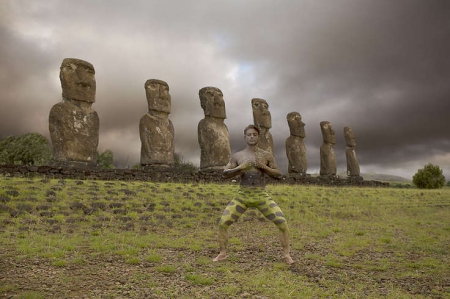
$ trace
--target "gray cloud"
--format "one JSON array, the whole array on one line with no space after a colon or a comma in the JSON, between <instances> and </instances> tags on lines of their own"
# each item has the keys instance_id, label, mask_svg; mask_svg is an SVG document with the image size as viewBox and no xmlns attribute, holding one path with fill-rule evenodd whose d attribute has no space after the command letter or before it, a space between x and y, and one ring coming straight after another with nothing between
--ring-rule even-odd
<instances>
[{"instance_id":1,"label":"gray cloud","mask_svg":"<svg viewBox=\"0 0 450 299\"><path fill-rule=\"evenodd\" d=\"M271 110L277 162L284 172L287 165L284 144L289 132L285 116L292 111L300 112L306 125L306 143L311 173L319 168L318 149L322 141L319 124L323 119L331 122L337 134L336 152L339 172L345 169L343 126L351 126L357 137L357 154L363 170L412 176L418 168L429 162L438 163L450 178L450 143L447 131L450 106L450 61L447 56L450 51L450 3L446 1L399 0L361 1L354 0L332 1L285 1L282 6L272 1L110 1L47 1L43 3L7 0L0 3L0 91L0 137L36 131L48 136L47 120L50 107L62 99L58 75L60 63L65 57L75 57L89 61L95 66L97 82L97 101L93 107L99 113L101 125L99 150L112 149L119 167L139 162L140 145L137 122L147 109L144 88L146 79L157 78L168 82L172 99L171 118L175 127L175 148L185 159L198 164L200 154L196 136L198 122L203 116L198 97L198 90L205 86L217 86L223 91L226 104L232 151L243 148L242 129L252 121L250 101L254 96L267 99Z\"/></svg>"}]
</instances>

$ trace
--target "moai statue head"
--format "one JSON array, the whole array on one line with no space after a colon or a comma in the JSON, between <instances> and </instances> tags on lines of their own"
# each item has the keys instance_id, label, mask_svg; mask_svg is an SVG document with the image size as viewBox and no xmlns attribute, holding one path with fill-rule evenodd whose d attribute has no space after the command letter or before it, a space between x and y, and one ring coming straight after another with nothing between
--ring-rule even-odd
<instances>
[{"instance_id":1,"label":"moai statue head","mask_svg":"<svg viewBox=\"0 0 450 299\"><path fill-rule=\"evenodd\" d=\"M145 87L148 106L149 111L156 111L165 113L170 114L171 110L171 97L169 93L169 87L167 83L161 80L155 79L150 79L145 82Z\"/></svg>"},{"instance_id":2,"label":"moai statue head","mask_svg":"<svg viewBox=\"0 0 450 299\"><path fill-rule=\"evenodd\" d=\"M290 131L290 135L295 136L302 137L300 138L305 138L305 123L302 122L302 118L300 114L297 112L292 112L288 114L287 115L287 120L289 127Z\"/></svg>"},{"instance_id":3,"label":"moai statue head","mask_svg":"<svg viewBox=\"0 0 450 299\"><path fill-rule=\"evenodd\" d=\"M350 127L344 127L344 135L346 142L346 146L351 148L355 148L356 146L356 138Z\"/></svg>"},{"instance_id":4,"label":"moai statue head","mask_svg":"<svg viewBox=\"0 0 450 299\"><path fill-rule=\"evenodd\" d=\"M251 100L252 108L253 112L254 124L255 125L261 128L270 129L271 127L271 115L269 111L269 106L267 102L263 99L258 98L254 98Z\"/></svg>"},{"instance_id":5,"label":"moai statue head","mask_svg":"<svg viewBox=\"0 0 450 299\"><path fill-rule=\"evenodd\" d=\"M225 103L223 98L223 94L221 90L215 87L205 87L199 90L199 95L201 106L204 111L204 115L222 119L226 119Z\"/></svg>"},{"instance_id":6,"label":"moai statue head","mask_svg":"<svg viewBox=\"0 0 450 299\"><path fill-rule=\"evenodd\" d=\"M63 98L70 99L83 102L94 103L95 99L96 88L95 71L92 64L83 60L72 58L67 58L63 60L60 69L60 78Z\"/></svg>"},{"instance_id":7,"label":"moai statue head","mask_svg":"<svg viewBox=\"0 0 450 299\"><path fill-rule=\"evenodd\" d=\"M333 144L335 144L335 134L334 130L333 130L330 122L326 121L321 121L320 124L321 129L324 143Z\"/></svg>"}]
</instances>

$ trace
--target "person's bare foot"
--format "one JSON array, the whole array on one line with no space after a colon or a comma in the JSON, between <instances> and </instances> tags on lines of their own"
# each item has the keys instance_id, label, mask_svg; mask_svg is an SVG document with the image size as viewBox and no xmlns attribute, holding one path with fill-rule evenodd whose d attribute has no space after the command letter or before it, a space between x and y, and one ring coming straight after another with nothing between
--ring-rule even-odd
<instances>
[{"instance_id":1,"label":"person's bare foot","mask_svg":"<svg viewBox=\"0 0 450 299\"><path fill-rule=\"evenodd\" d=\"M290 265L295 263L295 262L291 257L290 255L286 255L285 258L285 262Z\"/></svg>"},{"instance_id":2,"label":"person's bare foot","mask_svg":"<svg viewBox=\"0 0 450 299\"><path fill-rule=\"evenodd\" d=\"M215 262L220 261L225 259L227 258L227 254L225 253L220 253L220 254L212 260Z\"/></svg>"}]
</instances>

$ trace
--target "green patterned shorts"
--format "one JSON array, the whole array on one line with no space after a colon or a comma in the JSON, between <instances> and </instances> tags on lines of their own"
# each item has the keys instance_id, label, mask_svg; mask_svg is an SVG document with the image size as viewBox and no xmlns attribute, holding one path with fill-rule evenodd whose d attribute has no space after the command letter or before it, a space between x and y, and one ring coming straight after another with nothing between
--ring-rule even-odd
<instances>
[{"instance_id":1,"label":"green patterned shorts","mask_svg":"<svg viewBox=\"0 0 450 299\"><path fill-rule=\"evenodd\" d=\"M280 208L270 196L263 188L249 188L241 187L237 197L230 202L223 213L219 222L219 226L227 228L239 219L242 214L250 207L256 208L269 220L278 226L285 225L286 220Z\"/></svg>"}]
</instances>

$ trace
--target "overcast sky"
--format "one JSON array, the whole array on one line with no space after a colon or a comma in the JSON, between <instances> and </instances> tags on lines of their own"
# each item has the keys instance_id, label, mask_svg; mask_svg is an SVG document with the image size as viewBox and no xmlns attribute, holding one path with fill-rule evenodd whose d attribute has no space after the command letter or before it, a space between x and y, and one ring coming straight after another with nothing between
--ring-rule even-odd
<instances>
[{"instance_id":1,"label":"overcast sky","mask_svg":"<svg viewBox=\"0 0 450 299\"><path fill-rule=\"evenodd\" d=\"M63 58L78 58L92 63L96 69L97 92L93 107L100 116L100 134L99 151L113 150L117 167L126 167L138 163L140 155L139 120L147 111L144 82L153 78L163 80L169 84L172 101L171 119L175 128L175 151L188 161L199 164L200 151L197 139L197 126L203 115L197 91L206 85L221 88L224 95L232 152L239 150L245 146L242 129L253 121L251 99L257 97L267 100L272 116L272 133L275 145L276 161L283 173L287 172L285 141L290 134L285 115L293 111L300 112L306 125L305 143L308 157L308 173L318 173L322 138L319 123L325 120L330 121L336 133L335 151L338 162L338 173L346 169L343 127L350 126L356 136L357 146L356 151L362 171L398 175L409 178L427 163L437 164L443 169L447 181L450 176L450 0L297 0L293 1L235 0L125 1L1 0L0 8L0 137L37 132L49 138L48 117L51 107L62 100L59 70Z\"/></svg>"}]
</instances>

